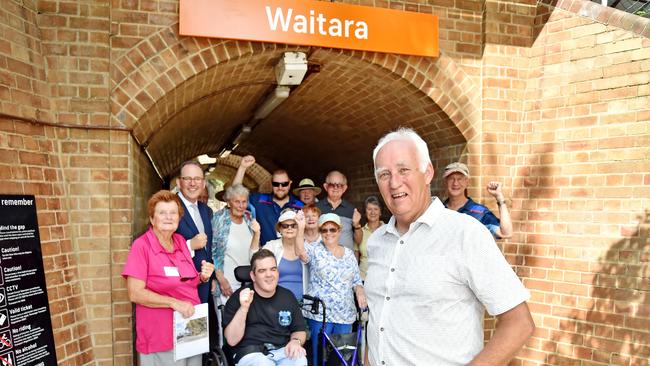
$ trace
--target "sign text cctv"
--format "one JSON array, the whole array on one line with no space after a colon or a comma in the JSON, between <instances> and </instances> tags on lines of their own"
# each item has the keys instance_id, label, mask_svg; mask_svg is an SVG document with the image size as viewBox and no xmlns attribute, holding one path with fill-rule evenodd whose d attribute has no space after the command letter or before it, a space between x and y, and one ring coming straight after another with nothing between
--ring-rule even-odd
<instances>
[{"instance_id":1,"label":"sign text cctv","mask_svg":"<svg viewBox=\"0 0 650 366\"><path fill-rule=\"evenodd\" d=\"M435 15L380 8L310 0L180 0L179 33L185 36L207 37L325 47L434 57L438 57L438 19Z\"/></svg>"}]
</instances>

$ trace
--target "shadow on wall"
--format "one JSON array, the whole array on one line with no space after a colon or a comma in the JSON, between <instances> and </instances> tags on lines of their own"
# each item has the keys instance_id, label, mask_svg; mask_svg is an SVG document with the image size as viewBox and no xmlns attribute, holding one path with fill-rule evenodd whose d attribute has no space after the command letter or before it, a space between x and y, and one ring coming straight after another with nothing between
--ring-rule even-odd
<instances>
[{"instance_id":1,"label":"shadow on wall","mask_svg":"<svg viewBox=\"0 0 650 366\"><path fill-rule=\"evenodd\" d=\"M579 299L570 312L567 320L561 322L559 329L551 335L547 350L556 348L556 353L549 355L546 361L554 365L583 365L579 359L588 360L608 365L650 365L650 211L646 210L645 214L639 217L639 226L630 232L626 233L627 237L615 243L599 261L590 280L583 281L591 284L588 296Z\"/></svg>"}]
</instances>

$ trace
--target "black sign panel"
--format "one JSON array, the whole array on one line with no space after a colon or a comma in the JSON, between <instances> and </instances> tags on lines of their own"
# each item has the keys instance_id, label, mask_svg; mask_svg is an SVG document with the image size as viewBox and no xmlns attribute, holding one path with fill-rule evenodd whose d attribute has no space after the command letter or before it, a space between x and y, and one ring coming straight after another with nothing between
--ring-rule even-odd
<instances>
[{"instance_id":1,"label":"black sign panel","mask_svg":"<svg viewBox=\"0 0 650 366\"><path fill-rule=\"evenodd\" d=\"M34 196L8 195L0 195L0 366L48 366L57 364L47 295Z\"/></svg>"}]
</instances>

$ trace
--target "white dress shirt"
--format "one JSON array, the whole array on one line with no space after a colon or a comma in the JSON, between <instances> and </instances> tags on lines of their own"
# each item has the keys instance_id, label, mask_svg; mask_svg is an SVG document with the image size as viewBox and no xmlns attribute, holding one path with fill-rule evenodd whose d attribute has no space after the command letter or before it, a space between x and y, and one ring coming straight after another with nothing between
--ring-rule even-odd
<instances>
[{"instance_id":1,"label":"white dress shirt","mask_svg":"<svg viewBox=\"0 0 650 366\"><path fill-rule=\"evenodd\" d=\"M179 192L178 195L187 209L188 212L185 214L189 213L199 232L204 232L204 225L198 209L198 201L192 203L183 196L182 192ZM191 247L191 238L186 240L186 244L190 252L192 258L195 256L195 251ZM192 205L195 205L196 209L193 209Z\"/></svg>"},{"instance_id":2,"label":"white dress shirt","mask_svg":"<svg viewBox=\"0 0 650 366\"><path fill-rule=\"evenodd\" d=\"M368 241L368 271L365 286L370 312L368 331L369 357L372 365L466 365L483 349L483 317L485 308L492 315L504 313L527 300L530 295L503 256L488 230L474 218L445 208L438 198L434 198L425 213L410 225L408 232L400 236L395 226L395 217L375 231Z\"/></svg>"}]
</instances>

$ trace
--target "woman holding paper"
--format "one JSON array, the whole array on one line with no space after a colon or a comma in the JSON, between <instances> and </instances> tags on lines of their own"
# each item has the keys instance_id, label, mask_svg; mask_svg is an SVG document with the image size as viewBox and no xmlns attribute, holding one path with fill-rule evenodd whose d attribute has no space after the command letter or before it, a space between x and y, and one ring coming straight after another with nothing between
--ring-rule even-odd
<instances>
[{"instance_id":1,"label":"woman holding paper","mask_svg":"<svg viewBox=\"0 0 650 366\"><path fill-rule=\"evenodd\" d=\"M183 237L175 233L183 213L182 206L177 195L169 191L161 190L154 194L148 201L148 211L151 227L133 242L122 275L126 278L129 299L136 304L136 348L141 366L160 365L201 366L202 356L198 355L174 362L173 312L178 310L185 318L194 315L194 305L200 304L197 289L198 284L209 280L215 267L210 263L203 261L200 274L196 271L187 245Z\"/></svg>"}]
</instances>

